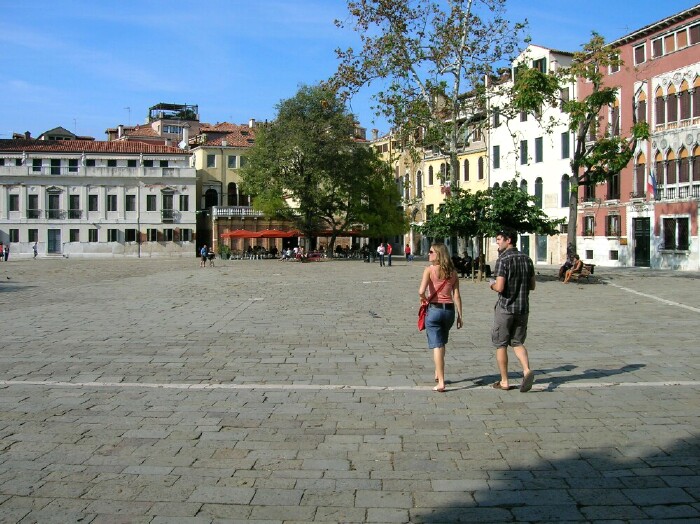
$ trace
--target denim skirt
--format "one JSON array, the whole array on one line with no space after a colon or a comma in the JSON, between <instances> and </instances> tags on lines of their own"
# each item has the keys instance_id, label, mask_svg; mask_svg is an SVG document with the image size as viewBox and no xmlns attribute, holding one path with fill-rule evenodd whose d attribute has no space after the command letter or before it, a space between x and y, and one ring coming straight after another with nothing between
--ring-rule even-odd
<instances>
[{"instance_id":1,"label":"denim skirt","mask_svg":"<svg viewBox=\"0 0 700 524\"><path fill-rule=\"evenodd\" d=\"M428 348L431 349L439 347L444 347L448 341L450 329L454 323L455 319L455 313L454 309L443 309L429 306L427 311L426 320L426 331L428 342Z\"/></svg>"}]
</instances>

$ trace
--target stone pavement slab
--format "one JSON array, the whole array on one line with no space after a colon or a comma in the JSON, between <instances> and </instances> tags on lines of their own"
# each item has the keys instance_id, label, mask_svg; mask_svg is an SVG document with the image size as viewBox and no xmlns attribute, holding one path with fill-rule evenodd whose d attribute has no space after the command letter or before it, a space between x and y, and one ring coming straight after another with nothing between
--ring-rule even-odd
<instances>
[{"instance_id":1,"label":"stone pavement slab","mask_svg":"<svg viewBox=\"0 0 700 524\"><path fill-rule=\"evenodd\" d=\"M650 521L700 519L700 390L697 327L700 316L700 274L597 267L594 282L563 285L555 279L556 267L538 265L538 287L533 294L528 346L537 381L530 393L496 391L488 386L498 378L489 336L495 297L486 284L462 279L465 329L452 331L446 361L448 392L432 393L432 363L424 335L415 329L418 283L424 262L395 261L392 268L346 260L304 264L269 261L228 261L201 270L195 257L190 260L21 260L0 264L2 339L0 363L0 522L371 522ZM511 365L513 384L521 379L514 356Z\"/></svg>"}]
</instances>

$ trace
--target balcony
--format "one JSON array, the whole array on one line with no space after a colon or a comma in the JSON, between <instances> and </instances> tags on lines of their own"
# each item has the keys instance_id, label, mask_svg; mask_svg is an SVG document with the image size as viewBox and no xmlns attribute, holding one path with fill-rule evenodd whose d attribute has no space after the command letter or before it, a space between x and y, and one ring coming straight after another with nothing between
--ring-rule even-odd
<instances>
[{"instance_id":1,"label":"balcony","mask_svg":"<svg viewBox=\"0 0 700 524\"><path fill-rule=\"evenodd\" d=\"M38 209L27 209L26 211L26 215L27 219L38 219L42 217L42 210Z\"/></svg>"},{"instance_id":2,"label":"balcony","mask_svg":"<svg viewBox=\"0 0 700 524\"><path fill-rule=\"evenodd\" d=\"M646 192L644 191L632 191L634 192L630 192L630 199L639 199L644 200L646 197Z\"/></svg>"},{"instance_id":3,"label":"balcony","mask_svg":"<svg viewBox=\"0 0 700 524\"><path fill-rule=\"evenodd\" d=\"M82 218L82 210L78 209L69 209L68 212L68 219L78 219Z\"/></svg>"},{"instance_id":4,"label":"balcony","mask_svg":"<svg viewBox=\"0 0 700 524\"><path fill-rule=\"evenodd\" d=\"M245 217L260 218L265 215L261 212L256 210L251 207L243 206L228 206L224 207L214 206L212 209L212 216L216 218Z\"/></svg>"},{"instance_id":5,"label":"balcony","mask_svg":"<svg viewBox=\"0 0 700 524\"><path fill-rule=\"evenodd\" d=\"M50 210L46 210L46 218L49 219L64 219L66 216L66 211L58 209L48 209Z\"/></svg>"},{"instance_id":6,"label":"balcony","mask_svg":"<svg viewBox=\"0 0 700 524\"><path fill-rule=\"evenodd\" d=\"M163 223L172 223L180 219L180 212L176 210L170 209L162 209L161 212L161 219Z\"/></svg>"}]
</instances>

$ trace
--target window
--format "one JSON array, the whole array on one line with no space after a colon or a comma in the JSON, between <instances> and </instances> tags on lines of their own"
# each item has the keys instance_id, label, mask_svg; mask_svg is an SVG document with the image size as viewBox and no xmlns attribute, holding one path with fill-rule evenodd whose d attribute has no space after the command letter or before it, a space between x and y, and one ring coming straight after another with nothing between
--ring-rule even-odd
<instances>
[{"instance_id":1,"label":"window","mask_svg":"<svg viewBox=\"0 0 700 524\"><path fill-rule=\"evenodd\" d=\"M137 161L134 159L128 159L127 162L127 167L132 168L136 168L137 166Z\"/></svg>"},{"instance_id":2,"label":"window","mask_svg":"<svg viewBox=\"0 0 700 524\"><path fill-rule=\"evenodd\" d=\"M570 179L568 175L564 174L561 179L561 207L569 207L571 193L570 186Z\"/></svg>"},{"instance_id":3,"label":"window","mask_svg":"<svg viewBox=\"0 0 700 524\"><path fill-rule=\"evenodd\" d=\"M29 229L28 232L28 241L31 243L38 242L38 229Z\"/></svg>"},{"instance_id":4,"label":"window","mask_svg":"<svg viewBox=\"0 0 700 524\"><path fill-rule=\"evenodd\" d=\"M520 183L520 190L525 193L528 193L528 185L527 181L523 179Z\"/></svg>"},{"instance_id":5,"label":"window","mask_svg":"<svg viewBox=\"0 0 700 524\"><path fill-rule=\"evenodd\" d=\"M163 134L164 133L173 134L178 134L178 135L182 133L182 128L181 126L171 125L164 125L162 129Z\"/></svg>"},{"instance_id":6,"label":"window","mask_svg":"<svg viewBox=\"0 0 700 524\"><path fill-rule=\"evenodd\" d=\"M0 158L0 166L4 166L5 164L5 160L4 158Z\"/></svg>"},{"instance_id":7,"label":"window","mask_svg":"<svg viewBox=\"0 0 700 524\"><path fill-rule=\"evenodd\" d=\"M230 155L227 157L228 167L229 169L233 169L237 168L237 157L234 155Z\"/></svg>"},{"instance_id":8,"label":"window","mask_svg":"<svg viewBox=\"0 0 700 524\"><path fill-rule=\"evenodd\" d=\"M163 230L163 240L165 241L172 242L174 237L173 234L174 230L171 228L167 228Z\"/></svg>"},{"instance_id":9,"label":"window","mask_svg":"<svg viewBox=\"0 0 700 524\"><path fill-rule=\"evenodd\" d=\"M608 181L608 187L607 200L616 200L620 199L620 173L616 173L611 175Z\"/></svg>"},{"instance_id":10,"label":"window","mask_svg":"<svg viewBox=\"0 0 700 524\"><path fill-rule=\"evenodd\" d=\"M428 205L426 205L426 219L430 219L433 216L434 212L434 205L432 204Z\"/></svg>"},{"instance_id":11,"label":"window","mask_svg":"<svg viewBox=\"0 0 700 524\"><path fill-rule=\"evenodd\" d=\"M620 136L620 113L619 102L616 100L611 110L610 115L610 132L612 136Z\"/></svg>"},{"instance_id":12,"label":"window","mask_svg":"<svg viewBox=\"0 0 700 524\"><path fill-rule=\"evenodd\" d=\"M654 40L652 40L652 58L657 58L663 55L663 40L662 38L658 38Z\"/></svg>"},{"instance_id":13,"label":"window","mask_svg":"<svg viewBox=\"0 0 700 524\"><path fill-rule=\"evenodd\" d=\"M9 211L19 211L19 195L17 194L10 194L9 197L9 204L8 202Z\"/></svg>"},{"instance_id":14,"label":"window","mask_svg":"<svg viewBox=\"0 0 700 524\"><path fill-rule=\"evenodd\" d=\"M88 242L94 243L98 242L98 229L94 228L92 228L88 230Z\"/></svg>"},{"instance_id":15,"label":"window","mask_svg":"<svg viewBox=\"0 0 700 524\"><path fill-rule=\"evenodd\" d=\"M617 250L611 250L609 254L609 259L614 261L619 260L619 251Z\"/></svg>"},{"instance_id":16,"label":"window","mask_svg":"<svg viewBox=\"0 0 700 524\"><path fill-rule=\"evenodd\" d=\"M647 108L646 97L644 93L641 93L639 98L637 101L636 110L636 114L637 122L641 123L643 122L647 122L647 114L646 116Z\"/></svg>"},{"instance_id":17,"label":"window","mask_svg":"<svg viewBox=\"0 0 700 524\"><path fill-rule=\"evenodd\" d=\"M492 147L492 151L493 169L500 169L500 146L496 145ZM465 180L468 180L468 173L466 161L465 162Z\"/></svg>"},{"instance_id":18,"label":"window","mask_svg":"<svg viewBox=\"0 0 700 524\"><path fill-rule=\"evenodd\" d=\"M136 211L136 195L132 195L128 194L125 197L125 211L130 212Z\"/></svg>"},{"instance_id":19,"label":"window","mask_svg":"<svg viewBox=\"0 0 700 524\"><path fill-rule=\"evenodd\" d=\"M700 43L700 23L694 25L689 28L689 41L690 45L695 45L699 43Z\"/></svg>"},{"instance_id":20,"label":"window","mask_svg":"<svg viewBox=\"0 0 700 524\"><path fill-rule=\"evenodd\" d=\"M583 236L593 236L595 228L595 217L591 215L585 215L583 222Z\"/></svg>"},{"instance_id":21,"label":"window","mask_svg":"<svg viewBox=\"0 0 700 524\"><path fill-rule=\"evenodd\" d=\"M69 172L73 173L78 171L78 159L69 159L68 162L69 167L68 170Z\"/></svg>"},{"instance_id":22,"label":"window","mask_svg":"<svg viewBox=\"0 0 700 524\"><path fill-rule=\"evenodd\" d=\"M79 242L79 236L80 230L76 228L73 228L69 230L69 241L72 242Z\"/></svg>"},{"instance_id":23,"label":"window","mask_svg":"<svg viewBox=\"0 0 700 524\"><path fill-rule=\"evenodd\" d=\"M493 127L496 128L500 126L500 108L498 107L494 107L493 110Z\"/></svg>"},{"instance_id":24,"label":"window","mask_svg":"<svg viewBox=\"0 0 700 524\"><path fill-rule=\"evenodd\" d=\"M154 164L153 160L144 160L143 162L143 166L147 168L151 168L155 165Z\"/></svg>"},{"instance_id":25,"label":"window","mask_svg":"<svg viewBox=\"0 0 700 524\"><path fill-rule=\"evenodd\" d=\"M640 154L636 162L634 169L634 191L631 198L644 198L646 195L646 183L647 179L645 158L643 154Z\"/></svg>"},{"instance_id":26,"label":"window","mask_svg":"<svg viewBox=\"0 0 700 524\"><path fill-rule=\"evenodd\" d=\"M114 229L110 228L107 231L107 241L110 242L117 242L118 240L118 229Z\"/></svg>"},{"instance_id":27,"label":"window","mask_svg":"<svg viewBox=\"0 0 700 524\"><path fill-rule=\"evenodd\" d=\"M646 62L646 55L645 44L642 44L635 47L633 51L634 57L634 65L638 65Z\"/></svg>"},{"instance_id":28,"label":"window","mask_svg":"<svg viewBox=\"0 0 700 524\"><path fill-rule=\"evenodd\" d=\"M112 195L108 194L106 203L107 205L107 211L117 211L117 195Z\"/></svg>"},{"instance_id":29,"label":"window","mask_svg":"<svg viewBox=\"0 0 700 524\"><path fill-rule=\"evenodd\" d=\"M611 237L619 237L621 233L620 215L608 215L606 218L606 236Z\"/></svg>"},{"instance_id":30,"label":"window","mask_svg":"<svg viewBox=\"0 0 700 524\"><path fill-rule=\"evenodd\" d=\"M665 108L666 106L662 90L659 87L656 92L655 101L655 109L656 125L661 125L665 123Z\"/></svg>"},{"instance_id":31,"label":"window","mask_svg":"<svg viewBox=\"0 0 700 524\"><path fill-rule=\"evenodd\" d=\"M691 118L691 103L690 92L689 94L687 83L684 81L678 96L679 100L680 110L680 120L687 120Z\"/></svg>"},{"instance_id":32,"label":"window","mask_svg":"<svg viewBox=\"0 0 700 524\"><path fill-rule=\"evenodd\" d=\"M216 155L212 154L208 154L206 158L206 167L209 168L215 168L216 166Z\"/></svg>"},{"instance_id":33,"label":"window","mask_svg":"<svg viewBox=\"0 0 700 524\"><path fill-rule=\"evenodd\" d=\"M570 92L568 87L567 87L560 90L560 109L563 109L566 102L568 102L570 98Z\"/></svg>"},{"instance_id":34,"label":"window","mask_svg":"<svg viewBox=\"0 0 700 524\"><path fill-rule=\"evenodd\" d=\"M147 205L146 208L147 211L156 211L156 195L147 195L146 202Z\"/></svg>"},{"instance_id":35,"label":"window","mask_svg":"<svg viewBox=\"0 0 700 524\"><path fill-rule=\"evenodd\" d=\"M524 165L528 163L528 147L527 140L521 140L520 143L520 165Z\"/></svg>"},{"instance_id":36,"label":"window","mask_svg":"<svg viewBox=\"0 0 700 524\"><path fill-rule=\"evenodd\" d=\"M240 158L240 168L242 168L246 165L247 161L247 158L242 156Z\"/></svg>"},{"instance_id":37,"label":"window","mask_svg":"<svg viewBox=\"0 0 700 524\"><path fill-rule=\"evenodd\" d=\"M151 241L152 242L157 241L158 237L158 230L156 229L147 229L147 241Z\"/></svg>"},{"instance_id":38,"label":"window","mask_svg":"<svg viewBox=\"0 0 700 524\"><path fill-rule=\"evenodd\" d=\"M167 160L161 160L160 162L159 160L159 165L161 168L165 168L169 167L169 161Z\"/></svg>"},{"instance_id":39,"label":"window","mask_svg":"<svg viewBox=\"0 0 700 524\"><path fill-rule=\"evenodd\" d=\"M527 120L527 112L525 111L521 111L520 114L520 121L522 122L526 122Z\"/></svg>"},{"instance_id":40,"label":"window","mask_svg":"<svg viewBox=\"0 0 700 524\"><path fill-rule=\"evenodd\" d=\"M478 171L478 180L483 180L484 178L484 160L483 156L478 158L478 163L477 167Z\"/></svg>"},{"instance_id":41,"label":"window","mask_svg":"<svg viewBox=\"0 0 700 524\"><path fill-rule=\"evenodd\" d=\"M107 162L107 167L117 167L117 160L113 159L108 159Z\"/></svg>"},{"instance_id":42,"label":"window","mask_svg":"<svg viewBox=\"0 0 700 524\"><path fill-rule=\"evenodd\" d=\"M38 195L33 195L31 194L27 196L27 218L31 218L36 219L40 218L40 215L38 199Z\"/></svg>"},{"instance_id":43,"label":"window","mask_svg":"<svg viewBox=\"0 0 700 524\"><path fill-rule=\"evenodd\" d=\"M541 209L543 204L543 179L539 176L535 181L534 195L535 201L536 206Z\"/></svg>"},{"instance_id":44,"label":"window","mask_svg":"<svg viewBox=\"0 0 700 524\"><path fill-rule=\"evenodd\" d=\"M94 159L86 159L85 164L86 167L95 167L96 165L96 160Z\"/></svg>"},{"instance_id":45,"label":"window","mask_svg":"<svg viewBox=\"0 0 700 524\"><path fill-rule=\"evenodd\" d=\"M678 118L678 98L675 91L675 87L671 86L667 94L666 101L666 123L672 123L677 122Z\"/></svg>"},{"instance_id":46,"label":"window","mask_svg":"<svg viewBox=\"0 0 700 524\"><path fill-rule=\"evenodd\" d=\"M192 240L192 230L187 228L181 230L180 235L181 241L186 242L191 242Z\"/></svg>"},{"instance_id":47,"label":"window","mask_svg":"<svg viewBox=\"0 0 700 524\"><path fill-rule=\"evenodd\" d=\"M81 218L80 203L80 195L69 195L69 201L68 218L77 219Z\"/></svg>"},{"instance_id":48,"label":"window","mask_svg":"<svg viewBox=\"0 0 700 524\"><path fill-rule=\"evenodd\" d=\"M41 170L42 164L42 160L40 159L33 159L32 162L32 171L35 172L40 172Z\"/></svg>"},{"instance_id":49,"label":"window","mask_svg":"<svg viewBox=\"0 0 700 524\"><path fill-rule=\"evenodd\" d=\"M670 250L689 250L689 217L680 217L678 218L663 218L663 236L664 240L663 249Z\"/></svg>"},{"instance_id":50,"label":"window","mask_svg":"<svg viewBox=\"0 0 700 524\"><path fill-rule=\"evenodd\" d=\"M130 229L125 229L124 234L124 241L127 242L136 242L137 236L137 230L132 228Z\"/></svg>"},{"instance_id":51,"label":"window","mask_svg":"<svg viewBox=\"0 0 700 524\"><path fill-rule=\"evenodd\" d=\"M89 196L88 194L88 211L98 211L98 195L94 194L90 194Z\"/></svg>"},{"instance_id":52,"label":"window","mask_svg":"<svg viewBox=\"0 0 700 524\"><path fill-rule=\"evenodd\" d=\"M422 195L422 172L418 171L416 175L416 197L421 199Z\"/></svg>"},{"instance_id":53,"label":"window","mask_svg":"<svg viewBox=\"0 0 700 524\"><path fill-rule=\"evenodd\" d=\"M561 158L566 159L570 157L570 136L569 132L562 132L561 135Z\"/></svg>"},{"instance_id":54,"label":"window","mask_svg":"<svg viewBox=\"0 0 700 524\"><path fill-rule=\"evenodd\" d=\"M546 58L541 58L532 62L532 68L540 71L541 73L546 74L547 72L547 67Z\"/></svg>"},{"instance_id":55,"label":"window","mask_svg":"<svg viewBox=\"0 0 700 524\"><path fill-rule=\"evenodd\" d=\"M189 211L189 195L184 194L186 195L179 195L179 207L180 211Z\"/></svg>"},{"instance_id":56,"label":"window","mask_svg":"<svg viewBox=\"0 0 700 524\"><path fill-rule=\"evenodd\" d=\"M591 249L589 249L585 251L585 259L590 260L594 259L593 258L593 250Z\"/></svg>"},{"instance_id":57,"label":"window","mask_svg":"<svg viewBox=\"0 0 700 524\"><path fill-rule=\"evenodd\" d=\"M61 160L59 159L50 159L50 174L53 175L60 175L61 173Z\"/></svg>"},{"instance_id":58,"label":"window","mask_svg":"<svg viewBox=\"0 0 700 524\"><path fill-rule=\"evenodd\" d=\"M535 162L542 162L543 160L543 137L539 137L535 139Z\"/></svg>"},{"instance_id":59,"label":"window","mask_svg":"<svg viewBox=\"0 0 700 524\"><path fill-rule=\"evenodd\" d=\"M9 238L10 242L19 242L19 229L16 229L12 228L14 229L9 229Z\"/></svg>"},{"instance_id":60,"label":"window","mask_svg":"<svg viewBox=\"0 0 700 524\"><path fill-rule=\"evenodd\" d=\"M434 174L433 167L431 166L429 166L428 175L428 185L431 186L434 184Z\"/></svg>"}]
</instances>

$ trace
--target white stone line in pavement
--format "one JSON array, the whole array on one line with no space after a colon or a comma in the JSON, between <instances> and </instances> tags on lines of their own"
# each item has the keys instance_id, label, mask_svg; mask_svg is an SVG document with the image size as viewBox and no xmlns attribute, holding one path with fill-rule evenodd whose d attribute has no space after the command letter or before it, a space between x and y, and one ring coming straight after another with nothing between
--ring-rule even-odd
<instances>
[{"instance_id":1,"label":"white stone line in pavement","mask_svg":"<svg viewBox=\"0 0 700 524\"><path fill-rule=\"evenodd\" d=\"M309 390L313 391L332 390L387 391L432 391L432 386L381 386L347 385L282 384L205 384L167 383L85 382L0 380L0 386L28 386L86 388L137 388L160 389L203 390ZM540 391L551 389L588 389L618 387L700 387L700 381L662 381L658 382L577 382L554 384L546 382L537 383L532 389ZM448 389L456 390L465 389L477 389L488 390L492 389L491 385L482 385L466 386L452 385L448 384Z\"/></svg>"},{"instance_id":2,"label":"white stone line in pavement","mask_svg":"<svg viewBox=\"0 0 700 524\"><path fill-rule=\"evenodd\" d=\"M692 311L700 314L700 308L698 308L677 302L661 298L654 295L649 294L640 292L611 282L606 280L605 282L606 284L617 288L627 292L648 298L658 301L667 305L678 307Z\"/></svg>"}]
</instances>

